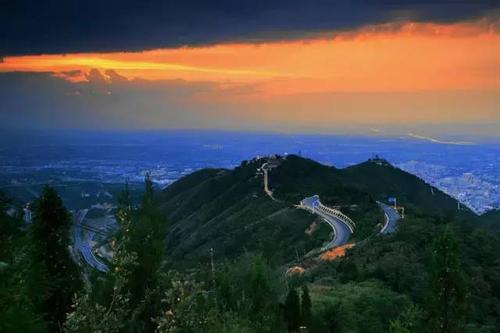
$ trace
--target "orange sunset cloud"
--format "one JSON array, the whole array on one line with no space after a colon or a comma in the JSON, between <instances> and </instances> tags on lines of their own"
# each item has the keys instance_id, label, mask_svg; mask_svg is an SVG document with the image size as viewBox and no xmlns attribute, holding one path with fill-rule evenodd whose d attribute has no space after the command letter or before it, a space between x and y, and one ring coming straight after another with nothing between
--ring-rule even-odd
<instances>
[{"instance_id":1,"label":"orange sunset cloud","mask_svg":"<svg viewBox=\"0 0 500 333\"><path fill-rule=\"evenodd\" d=\"M437 91L444 90L495 90L500 88L500 35L495 22L476 21L466 23L444 24L420 23L390 24L363 28L357 31L333 34L303 40L250 44L224 44L201 47L188 47L125 53L92 53L6 57L0 65L0 71L52 72L73 81L87 80L83 73L95 68L103 71L111 69L127 79L205 81L226 84L255 83L259 97L311 93L340 92ZM80 70L82 75L65 76L64 72Z\"/></svg>"}]
</instances>

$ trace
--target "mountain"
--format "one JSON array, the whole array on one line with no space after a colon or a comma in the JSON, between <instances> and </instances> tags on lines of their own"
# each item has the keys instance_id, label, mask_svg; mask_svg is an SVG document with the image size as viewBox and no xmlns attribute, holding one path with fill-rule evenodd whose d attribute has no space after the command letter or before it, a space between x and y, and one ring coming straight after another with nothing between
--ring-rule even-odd
<instances>
[{"instance_id":1,"label":"mountain","mask_svg":"<svg viewBox=\"0 0 500 333\"><path fill-rule=\"evenodd\" d=\"M168 240L169 250L174 261L182 259L185 263L200 260L210 260L210 249L214 249L215 258L233 258L245 252L261 251L268 257L279 263L289 262L319 247L330 238L330 229L318 217L295 207L304 197L318 194L324 204L338 208L356 222L356 230L352 237L353 241L361 240L377 232L384 220L383 214L378 207L376 200L384 201L388 196L397 196L398 203L439 215L456 211L457 203L454 199L427 184L419 178L397 168L382 160L373 160L343 169L323 165L312 160L289 154L286 158L264 158L245 161L233 170L221 169L204 169L183 177L165 189L160 195L160 202L172 225ZM265 193L263 176L259 169L267 162L269 166L269 186L273 193L274 200Z\"/></svg>"},{"instance_id":2,"label":"mountain","mask_svg":"<svg viewBox=\"0 0 500 333\"><path fill-rule=\"evenodd\" d=\"M494 209L496 210L491 210L481 215L479 218L480 223L484 226L491 229L495 230L500 231L500 209Z\"/></svg>"},{"instance_id":3,"label":"mountain","mask_svg":"<svg viewBox=\"0 0 500 333\"><path fill-rule=\"evenodd\" d=\"M168 242L171 254L174 259L182 259L186 263L195 260L207 260L213 247L216 258L233 258L246 251L260 250L280 262L289 261L299 254L302 255L310 250L319 246L328 238L329 230L324 226L313 236L308 236L304 232L317 217L304 211L296 209L287 203L273 201L264 193L262 177L256 176L256 170L263 162L254 161L241 165L233 170L215 169L202 170L182 178L167 188L161 195L162 208L168 215L172 225Z\"/></svg>"},{"instance_id":4,"label":"mountain","mask_svg":"<svg viewBox=\"0 0 500 333\"><path fill-rule=\"evenodd\" d=\"M389 197L396 197L398 204L404 205L408 205L425 210L432 214L445 215L451 215L460 214L469 217L474 215L468 208L462 208L457 212L458 202L453 198L414 175L393 166L383 159L376 158L338 171L343 183L357 188L368 193L374 198L381 201L385 201Z\"/></svg>"}]
</instances>

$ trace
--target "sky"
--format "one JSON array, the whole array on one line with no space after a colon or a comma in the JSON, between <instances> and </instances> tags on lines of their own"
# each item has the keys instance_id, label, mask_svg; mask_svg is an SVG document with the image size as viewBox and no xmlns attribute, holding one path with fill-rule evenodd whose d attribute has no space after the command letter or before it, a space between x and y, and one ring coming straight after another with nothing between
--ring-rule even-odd
<instances>
[{"instance_id":1,"label":"sky","mask_svg":"<svg viewBox=\"0 0 500 333\"><path fill-rule=\"evenodd\" d=\"M191 128L319 133L349 133L373 135L403 133L416 137L462 135L500 137L500 4L496 1L320 1L151 1L124 1L10 1L0 15L0 128L150 129Z\"/></svg>"}]
</instances>

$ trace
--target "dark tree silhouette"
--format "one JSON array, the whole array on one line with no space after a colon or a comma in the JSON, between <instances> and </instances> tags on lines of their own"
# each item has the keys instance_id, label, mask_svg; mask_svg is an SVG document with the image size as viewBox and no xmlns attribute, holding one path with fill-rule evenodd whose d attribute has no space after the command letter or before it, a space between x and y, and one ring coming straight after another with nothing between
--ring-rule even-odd
<instances>
[{"instance_id":1,"label":"dark tree silhouette","mask_svg":"<svg viewBox=\"0 0 500 333\"><path fill-rule=\"evenodd\" d=\"M161 295L156 291L161 283L159 279L166 259L166 237L168 230L168 222L166 217L161 210L154 193L153 183L148 173L145 178L145 192L143 198L141 207L136 211L126 213L133 215L130 224L130 229L127 233L127 238L125 246L130 253L134 253L137 257L137 265L132 269L129 288L131 295L131 304L136 310L137 317L144 325L138 330L145 331L154 331L155 324L152 322L152 318L156 316L159 309L160 299ZM120 204L126 206L130 200L122 197L123 202Z\"/></svg>"},{"instance_id":2,"label":"dark tree silhouette","mask_svg":"<svg viewBox=\"0 0 500 333\"><path fill-rule=\"evenodd\" d=\"M71 217L58 194L53 188L47 186L34 204L33 222L30 231L32 266L39 275L30 280L38 286L42 286L44 290L31 290L38 295L33 298L38 300L38 308L48 323L50 332L61 331L67 312L71 309L72 299L77 291L81 288L82 284L78 267L75 262L71 259L69 249L70 244L69 231L71 223Z\"/></svg>"},{"instance_id":3,"label":"dark tree silhouette","mask_svg":"<svg viewBox=\"0 0 500 333\"><path fill-rule=\"evenodd\" d=\"M301 320L303 325L307 327L310 327L312 322L312 309L311 311L312 306L308 288L306 284L302 287L301 306Z\"/></svg>"},{"instance_id":4,"label":"dark tree silhouette","mask_svg":"<svg viewBox=\"0 0 500 333\"><path fill-rule=\"evenodd\" d=\"M285 319L287 326L288 331L293 332L297 332L299 328L300 324L301 316L300 301L299 296L295 288L291 288L288 293L285 302L284 313Z\"/></svg>"},{"instance_id":5,"label":"dark tree silhouette","mask_svg":"<svg viewBox=\"0 0 500 333\"><path fill-rule=\"evenodd\" d=\"M437 332L445 333L460 332L463 325L464 314L465 286L459 258L457 241L454 233L450 226L447 226L442 234L434 241L432 257L432 269L431 273L432 279L432 312L435 328Z\"/></svg>"}]
</instances>

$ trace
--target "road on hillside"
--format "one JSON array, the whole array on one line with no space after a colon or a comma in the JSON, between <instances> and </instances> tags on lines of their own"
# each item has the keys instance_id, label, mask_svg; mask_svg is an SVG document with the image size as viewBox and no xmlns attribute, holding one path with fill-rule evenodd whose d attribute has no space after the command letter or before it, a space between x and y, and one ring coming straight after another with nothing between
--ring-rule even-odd
<instances>
[{"instance_id":1,"label":"road on hillside","mask_svg":"<svg viewBox=\"0 0 500 333\"><path fill-rule=\"evenodd\" d=\"M385 214L385 219L386 221L384 226L381 231L382 234L389 234L395 232L395 231L397 227L397 222L399 221L400 217L400 216L396 209L392 206L385 204L381 202L377 202L379 205L383 210Z\"/></svg>"},{"instance_id":2,"label":"road on hillside","mask_svg":"<svg viewBox=\"0 0 500 333\"><path fill-rule=\"evenodd\" d=\"M320 201L318 196L312 196L314 197L309 197L302 200L301 203L310 210L316 214L323 218L323 220L329 224L333 230L334 236L332 240L323 247L324 250L326 250L346 244L349 240L351 232L347 224L337 217L331 214L326 213L320 210L314 208L320 205Z\"/></svg>"},{"instance_id":3,"label":"road on hillside","mask_svg":"<svg viewBox=\"0 0 500 333\"><path fill-rule=\"evenodd\" d=\"M268 167L269 163L267 162L261 166L261 170L263 171L264 175L264 190L267 195L274 201L280 201L275 198L274 199L273 193L269 188L269 177L268 173L270 169L268 169Z\"/></svg>"}]
</instances>

